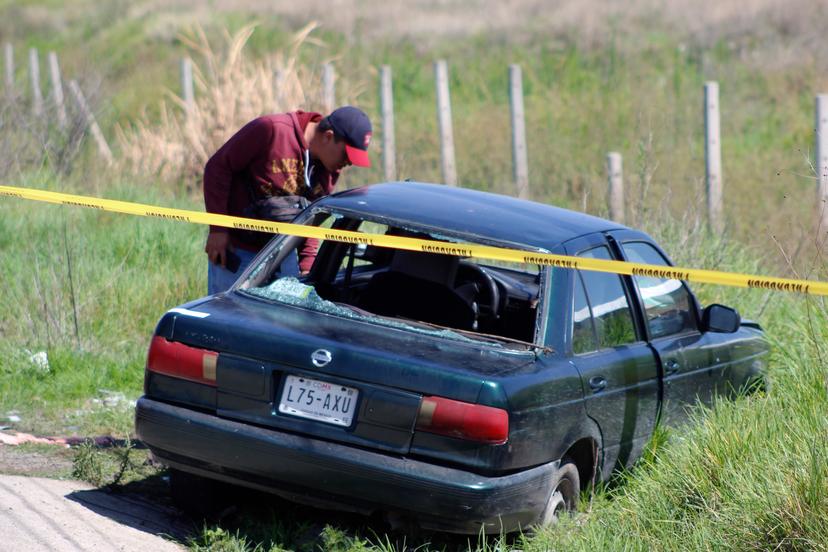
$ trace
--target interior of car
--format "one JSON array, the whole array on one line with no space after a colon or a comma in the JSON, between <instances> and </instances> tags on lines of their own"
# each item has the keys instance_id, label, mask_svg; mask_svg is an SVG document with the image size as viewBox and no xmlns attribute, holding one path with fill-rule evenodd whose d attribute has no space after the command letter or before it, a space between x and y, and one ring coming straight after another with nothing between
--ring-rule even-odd
<instances>
[{"instance_id":1,"label":"interior of car","mask_svg":"<svg viewBox=\"0 0 828 552\"><path fill-rule=\"evenodd\" d=\"M312 285L322 299L349 306L371 314L532 343L534 339L540 277L540 268L506 263L483 264L472 258L325 240L321 243L311 271L301 279L305 285ZM391 235L445 241L446 238L395 226L370 223L372 231ZM363 220L340 217L332 224L333 229L360 230ZM257 277L253 285L261 287L279 276L275 274L270 278Z\"/></svg>"}]
</instances>

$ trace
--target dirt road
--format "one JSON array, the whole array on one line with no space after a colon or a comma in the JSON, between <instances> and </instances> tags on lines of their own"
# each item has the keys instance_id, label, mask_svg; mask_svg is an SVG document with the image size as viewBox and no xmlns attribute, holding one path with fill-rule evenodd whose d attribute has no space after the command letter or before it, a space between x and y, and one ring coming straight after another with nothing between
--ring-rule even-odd
<instances>
[{"instance_id":1,"label":"dirt road","mask_svg":"<svg viewBox=\"0 0 828 552\"><path fill-rule=\"evenodd\" d=\"M128 493L110 493L81 482L10 475L0 475L0 551L49 551L60 552L113 551L162 552L183 550L183 546L163 537L169 535L184 540L192 528L180 520L180 515L172 509Z\"/></svg>"}]
</instances>

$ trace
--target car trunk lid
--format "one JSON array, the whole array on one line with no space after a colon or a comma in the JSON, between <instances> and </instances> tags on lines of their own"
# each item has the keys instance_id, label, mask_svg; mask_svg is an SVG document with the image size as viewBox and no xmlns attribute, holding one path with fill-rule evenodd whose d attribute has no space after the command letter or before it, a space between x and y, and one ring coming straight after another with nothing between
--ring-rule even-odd
<instances>
[{"instance_id":1,"label":"car trunk lid","mask_svg":"<svg viewBox=\"0 0 828 552\"><path fill-rule=\"evenodd\" d=\"M471 403L484 402L491 406L506 408L504 396L491 392L494 380L505 373L533 369L534 353L529 350L517 350L473 340L445 331L383 325L377 316L349 318L229 293L218 296L188 312L174 308L158 326L168 339L219 352L216 372L217 412L219 416L398 453L408 452L422 395L434 395Z\"/></svg>"}]
</instances>

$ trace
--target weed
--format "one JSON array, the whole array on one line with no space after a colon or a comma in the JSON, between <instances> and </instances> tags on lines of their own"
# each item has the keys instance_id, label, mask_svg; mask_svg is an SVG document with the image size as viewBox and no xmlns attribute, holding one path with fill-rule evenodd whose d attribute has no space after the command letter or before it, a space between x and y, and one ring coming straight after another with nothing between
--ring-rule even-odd
<instances>
[{"instance_id":1,"label":"weed","mask_svg":"<svg viewBox=\"0 0 828 552\"><path fill-rule=\"evenodd\" d=\"M78 447L73 463L73 467L72 474L73 478L82 480L88 482L97 487L102 486L107 477L110 467L109 457L103 452L99 450L91 443L86 442Z\"/></svg>"},{"instance_id":2,"label":"weed","mask_svg":"<svg viewBox=\"0 0 828 552\"><path fill-rule=\"evenodd\" d=\"M191 33L181 34L180 39L195 55L194 70L198 93L194 105L189 109L177 95L170 95L175 107L162 103L160 123L150 122L146 117L126 129L118 128L118 135L125 166L140 174L154 174L170 179L183 179L195 186L208 159L233 133L258 115L269 112L288 111L311 105L315 96L312 75L297 59L297 53L315 26L310 24L294 35L293 43L287 51L275 53L262 60L253 61L246 58L244 47L254 30L254 25L246 25L232 36L225 32L225 43L222 51L216 51L201 28L196 26Z\"/></svg>"},{"instance_id":3,"label":"weed","mask_svg":"<svg viewBox=\"0 0 828 552\"><path fill-rule=\"evenodd\" d=\"M135 449L134 445L128 440L123 446L102 447L91 440L87 440L76 448L73 460L72 477L88 482L97 487L107 487L114 489L140 479L144 479L157 473L158 468L150 464L146 453Z\"/></svg>"},{"instance_id":4,"label":"weed","mask_svg":"<svg viewBox=\"0 0 828 552\"><path fill-rule=\"evenodd\" d=\"M327 550L333 552L364 552L369 550L368 541L357 537L348 536L347 534L330 526L325 526L320 536L321 538L320 546L323 550Z\"/></svg>"},{"instance_id":5,"label":"weed","mask_svg":"<svg viewBox=\"0 0 828 552\"><path fill-rule=\"evenodd\" d=\"M232 534L226 530L219 527L213 527L204 529L199 538L190 542L190 549L194 552L251 552L249 551L258 552L262 550L261 546L251 547L246 538L237 534Z\"/></svg>"}]
</instances>

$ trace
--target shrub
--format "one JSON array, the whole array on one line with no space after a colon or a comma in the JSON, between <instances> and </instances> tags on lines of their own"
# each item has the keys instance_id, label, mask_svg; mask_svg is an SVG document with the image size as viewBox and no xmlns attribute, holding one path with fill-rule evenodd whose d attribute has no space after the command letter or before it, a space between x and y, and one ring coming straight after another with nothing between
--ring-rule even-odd
<instances>
[{"instance_id":1,"label":"shrub","mask_svg":"<svg viewBox=\"0 0 828 552\"><path fill-rule=\"evenodd\" d=\"M181 179L190 184L199 179L206 161L243 124L264 113L289 111L310 105L320 95L311 93L319 85L312 72L298 63L298 52L308 41L315 24L311 23L295 34L289 48L256 60L247 59L244 52L245 45L255 29L254 25L246 25L233 35L224 32L224 43L221 49L213 48L202 28L198 27L179 38L194 53L193 69L196 92L193 106L188 107L183 99L168 91L168 101L161 101L159 121L152 121L145 113L128 128L116 127L117 138L121 148L121 164L136 174L154 174L166 179Z\"/></svg>"}]
</instances>

